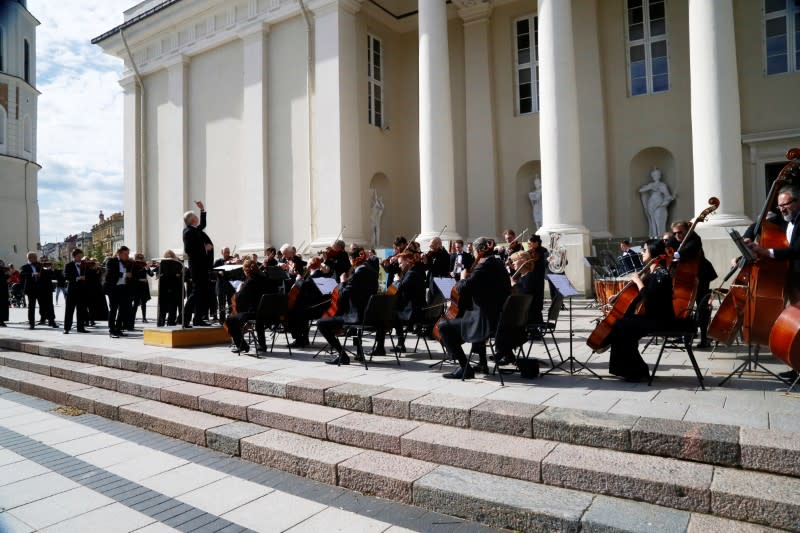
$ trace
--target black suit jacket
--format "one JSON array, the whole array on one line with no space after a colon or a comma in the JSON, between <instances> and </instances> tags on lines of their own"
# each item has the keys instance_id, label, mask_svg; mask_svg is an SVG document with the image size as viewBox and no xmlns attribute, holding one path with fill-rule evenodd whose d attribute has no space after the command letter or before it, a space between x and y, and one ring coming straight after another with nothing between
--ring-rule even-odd
<instances>
[{"instance_id":1,"label":"black suit jacket","mask_svg":"<svg viewBox=\"0 0 800 533\"><path fill-rule=\"evenodd\" d=\"M79 273L75 262L73 261L66 264L64 268L64 276L68 284L68 290L71 291L77 290L85 286L85 280L78 280L78 276L85 276L86 272L82 271Z\"/></svg>"},{"instance_id":2,"label":"black suit jacket","mask_svg":"<svg viewBox=\"0 0 800 533\"><path fill-rule=\"evenodd\" d=\"M260 301L262 296L274 291L274 285L263 275L259 273L248 279L243 283L237 295L237 311L240 313L256 313Z\"/></svg>"},{"instance_id":3,"label":"black suit jacket","mask_svg":"<svg viewBox=\"0 0 800 533\"><path fill-rule=\"evenodd\" d=\"M43 270L40 265L37 269L37 273L41 275L35 279L33 269L29 263L25 264L20 267L20 275L23 285L23 290L26 295L33 295L45 289L45 282L49 283L49 280L43 275Z\"/></svg>"},{"instance_id":4,"label":"black suit jacket","mask_svg":"<svg viewBox=\"0 0 800 533\"><path fill-rule=\"evenodd\" d=\"M460 252L462 253L454 253L450 255L450 264L449 271L453 273L455 268L457 257L461 256L462 265L465 270L467 270L471 267L474 262L474 257L470 254L465 251Z\"/></svg>"},{"instance_id":5,"label":"black suit jacket","mask_svg":"<svg viewBox=\"0 0 800 533\"><path fill-rule=\"evenodd\" d=\"M206 268L210 266L209 256L205 248L205 243L212 243L203 230L206 226L206 212L201 210L200 219L200 223L197 227L191 226L186 226L183 231L183 236L184 252L189 256L189 261L190 269ZM213 259L213 250L210 255Z\"/></svg>"},{"instance_id":6,"label":"black suit jacket","mask_svg":"<svg viewBox=\"0 0 800 533\"><path fill-rule=\"evenodd\" d=\"M419 314L425 303L425 280L424 271L413 267L406 270L398 286L397 295L396 314L399 319L405 321L411 321L417 319Z\"/></svg>"},{"instance_id":7,"label":"black suit jacket","mask_svg":"<svg viewBox=\"0 0 800 533\"><path fill-rule=\"evenodd\" d=\"M116 286L122 274L120 271L120 260L116 256L108 259L106 266L106 274L103 286L104 290L107 294ZM129 280L126 280L126 284L128 284Z\"/></svg>"},{"instance_id":8,"label":"black suit jacket","mask_svg":"<svg viewBox=\"0 0 800 533\"><path fill-rule=\"evenodd\" d=\"M347 310L343 317L346 323L358 324L363 322L364 312L371 296L377 293L378 283L378 272L365 264L357 267L354 272L341 287L339 298L341 303L347 304Z\"/></svg>"},{"instance_id":9,"label":"black suit jacket","mask_svg":"<svg viewBox=\"0 0 800 533\"><path fill-rule=\"evenodd\" d=\"M713 280L717 278L717 274L711 262L706 259L703 251L702 240L700 236L694 233L687 239L680 252L680 258L684 260L690 260L700 256L700 262L698 275L700 286L700 290ZM680 247L680 243L673 237L669 244L676 250Z\"/></svg>"},{"instance_id":10,"label":"black suit jacket","mask_svg":"<svg viewBox=\"0 0 800 533\"><path fill-rule=\"evenodd\" d=\"M342 274L349 271L351 264L350 259L346 251L342 250L335 253L326 259L325 264L332 269L335 274L335 279L338 280Z\"/></svg>"},{"instance_id":11,"label":"black suit jacket","mask_svg":"<svg viewBox=\"0 0 800 533\"><path fill-rule=\"evenodd\" d=\"M495 257L489 257L476 267L468 278L458 283L460 297L469 297L472 302L472 307L465 311L461 324L462 339L466 342L476 342L483 341L495 332L502 308L511 291L510 280L502 260Z\"/></svg>"},{"instance_id":12,"label":"black suit jacket","mask_svg":"<svg viewBox=\"0 0 800 533\"><path fill-rule=\"evenodd\" d=\"M439 250L430 254L429 257L427 266L429 275L428 274L429 280L434 277L449 277L450 269L450 254L444 248L440 248Z\"/></svg>"}]
</instances>

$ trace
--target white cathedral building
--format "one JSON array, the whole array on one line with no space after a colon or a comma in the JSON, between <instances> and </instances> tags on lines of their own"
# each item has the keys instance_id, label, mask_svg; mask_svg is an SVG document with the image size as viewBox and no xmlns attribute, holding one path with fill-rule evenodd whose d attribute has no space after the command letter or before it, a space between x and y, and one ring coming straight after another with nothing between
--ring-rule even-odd
<instances>
[{"instance_id":1,"label":"white cathedral building","mask_svg":"<svg viewBox=\"0 0 800 533\"><path fill-rule=\"evenodd\" d=\"M37 102L39 93L36 88L36 28L40 23L27 9L27 0L0 0L0 260L18 265L23 262L28 250L36 250L39 239L39 213L37 197L38 173L41 168L36 161L37 148L36 144Z\"/></svg>"},{"instance_id":2,"label":"white cathedral building","mask_svg":"<svg viewBox=\"0 0 800 533\"><path fill-rule=\"evenodd\" d=\"M444 239L500 236L506 227L536 230L545 237L557 232L568 252L570 277L579 289L587 288L589 273L582 260L601 239L648 235L652 222L644 208L651 173L660 175L667 220L694 217L715 195L722 203L701 229L708 254L722 273L735 251L723 228L746 225L757 214L789 148L800 145L800 4L791 0L200 0L148 0L125 11L125 23L92 40L123 61L126 242L150 256L181 247L181 213L203 199L209 212L208 232L216 244L259 253L268 245L289 242L311 249L328 245L342 230L345 241L369 242L377 218L382 246L398 234L429 239L444 229ZM540 181L541 189L541 227L535 226L529 194ZM371 208L376 195L384 204L377 216Z\"/></svg>"}]
</instances>

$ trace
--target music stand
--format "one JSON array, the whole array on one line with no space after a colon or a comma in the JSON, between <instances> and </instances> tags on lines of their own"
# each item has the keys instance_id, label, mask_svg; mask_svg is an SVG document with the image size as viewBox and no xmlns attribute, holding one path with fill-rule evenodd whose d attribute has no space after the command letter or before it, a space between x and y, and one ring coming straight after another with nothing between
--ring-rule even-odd
<instances>
[{"instance_id":1,"label":"music stand","mask_svg":"<svg viewBox=\"0 0 800 533\"><path fill-rule=\"evenodd\" d=\"M759 358L760 345L755 345L755 350L751 343L748 343L747 357L742 363L720 382L718 386L722 386L732 377L738 374L739 378L743 377L744 372L755 372L759 369L785 384L790 385L789 391L795 386L790 383L761 364ZM756 257L752 251L746 244L738 231L732 228L728 228L727 232L742 255L740 264L743 267L755 261ZM746 289L745 295L746 302L750 302L750 284L748 283Z\"/></svg>"},{"instance_id":2,"label":"music stand","mask_svg":"<svg viewBox=\"0 0 800 533\"><path fill-rule=\"evenodd\" d=\"M592 288L594 289L594 282L596 278L602 279L606 270L601 260L595 256L586 256L584 259L584 264L590 267L592 274ZM585 309L590 309L599 307L599 302L597 296L597 292L593 289L594 299L586 305Z\"/></svg>"},{"instance_id":3,"label":"music stand","mask_svg":"<svg viewBox=\"0 0 800 533\"><path fill-rule=\"evenodd\" d=\"M585 369L599 379L603 379L583 363L576 359L573 354L573 340L574 334L572 308L572 300L574 296L578 296L579 292L573 286L565 274L556 274L548 273L547 277L551 284L551 288L554 286L561 296L569 300L569 356L541 375L545 375L550 373L557 369L563 370L569 374L573 375ZM563 366L569 362L569 369Z\"/></svg>"}]
</instances>

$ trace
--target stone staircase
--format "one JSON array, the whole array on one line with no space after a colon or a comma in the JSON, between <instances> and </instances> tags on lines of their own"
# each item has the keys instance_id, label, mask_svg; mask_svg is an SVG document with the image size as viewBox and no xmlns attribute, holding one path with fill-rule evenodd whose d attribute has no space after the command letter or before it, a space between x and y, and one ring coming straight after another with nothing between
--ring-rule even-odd
<instances>
[{"instance_id":1,"label":"stone staircase","mask_svg":"<svg viewBox=\"0 0 800 533\"><path fill-rule=\"evenodd\" d=\"M0 340L0 386L65 404L305 477L497 527L522 531L746 531L800 530L800 440L797 435L760 429L621 415L447 395L328 380L295 378L259 370L160 357L106 355L90 348L51 347L21 340Z\"/></svg>"}]
</instances>

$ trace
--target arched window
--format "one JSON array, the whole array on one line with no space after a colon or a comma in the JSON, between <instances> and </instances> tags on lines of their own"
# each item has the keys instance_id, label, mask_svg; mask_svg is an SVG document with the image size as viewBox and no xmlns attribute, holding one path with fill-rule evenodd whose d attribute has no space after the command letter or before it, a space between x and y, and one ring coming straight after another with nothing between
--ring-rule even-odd
<instances>
[{"instance_id":1,"label":"arched window","mask_svg":"<svg viewBox=\"0 0 800 533\"><path fill-rule=\"evenodd\" d=\"M6 144L6 140L7 134L6 136L7 126L7 114L5 108L0 104L0 148L5 148Z\"/></svg>"},{"instance_id":2,"label":"arched window","mask_svg":"<svg viewBox=\"0 0 800 533\"><path fill-rule=\"evenodd\" d=\"M23 150L28 153L32 153L33 137L31 119L29 115L26 115L23 120Z\"/></svg>"},{"instance_id":3,"label":"arched window","mask_svg":"<svg viewBox=\"0 0 800 533\"><path fill-rule=\"evenodd\" d=\"M30 84L30 47L29 42L26 38L24 41L24 80Z\"/></svg>"}]
</instances>

